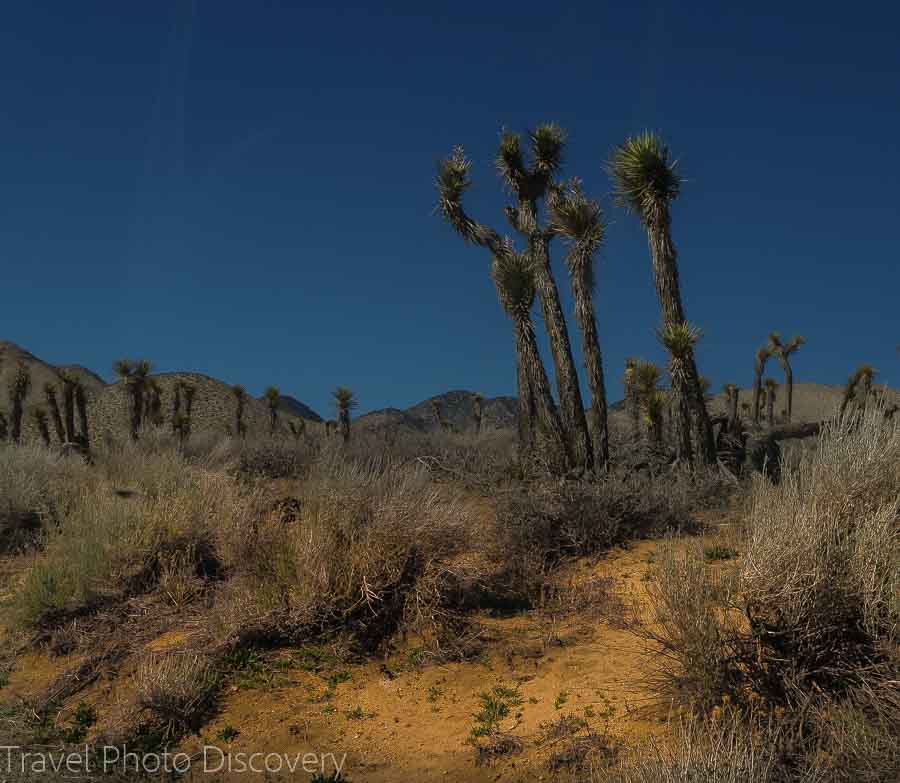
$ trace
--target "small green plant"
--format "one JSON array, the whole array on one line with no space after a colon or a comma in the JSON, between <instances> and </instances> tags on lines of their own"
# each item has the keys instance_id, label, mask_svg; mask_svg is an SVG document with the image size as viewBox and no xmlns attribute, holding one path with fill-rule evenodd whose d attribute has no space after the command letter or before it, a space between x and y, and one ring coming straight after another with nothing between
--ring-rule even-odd
<instances>
[{"instance_id":1,"label":"small green plant","mask_svg":"<svg viewBox=\"0 0 900 783\"><path fill-rule=\"evenodd\" d=\"M216 736L220 741L229 743L240 735L239 729L229 724L228 724L218 732Z\"/></svg>"},{"instance_id":2,"label":"small green plant","mask_svg":"<svg viewBox=\"0 0 900 783\"><path fill-rule=\"evenodd\" d=\"M270 681L270 670L265 660L259 652L252 648L243 648L232 651L225 659L225 665L232 676L235 684L239 689L246 690L260 687Z\"/></svg>"},{"instance_id":3,"label":"small green plant","mask_svg":"<svg viewBox=\"0 0 900 783\"><path fill-rule=\"evenodd\" d=\"M501 722L509 716L511 708L521 705L523 701L517 687L513 688L497 685L490 691L480 692L479 697L481 709L473 715L474 725L470 733L470 741L498 733Z\"/></svg>"},{"instance_id":4,"label":"small green plant","mask_svg":"<svg viewBox=\"0 0 900 783\"><path fill-rule=\"evenodd\" d=\"M375 717L375 713L367 712L359 705L344 713L347 720L361 720L370 719Z\"/></svg>"},{"instance_id":5,"label":"small green plant","mask_svg":"<svg viewBox=\"0 0 900 783\"><path fill-rule=\"evenodd\" d=\"M329 674L326 680L329 690L335 690L338 684L351 680L351 675L349 671L342 670Z\"/></svg>"},{"instance_id":6,"label":"small green plant","mask_svg":"<svg viewBox=\"0 0 900 783\"><path fill-rule=\"evenodd\" d=\"M555 709L559 710L567 703L569 694L567 690L561 690L556 697L554 704Z\"/></svg>"},{"instance_id":7,"label":"small green plant","mask_svg":"<svg viewBox=\"0 0 900 783\"><path fill-rule=\"evenodd\" d=\"M97 719L96 711L93 706L89 705L84 702L80 702L75 709L70 726L63 730L61 735L64 742L73 744L81 742L86 736L89 728L95 724Z\"/></svg>"},{"instance_id":8,"label":"small green plant","mask_svg":"<svg viewBox=\"0 0 900 783\"><path fill-rule=\"evenodd\" d=\"M306 645L298 650L294 659L293 659L298 667L305 671L315 673L319 673L338 662L337 656L330 650L324 646L314 645Z\"/></svg>"},{"instance_id":9,"label":"small green plant","mask_svg":"<svg viewBox=\"0 0 900 783\"><path fill-rule=\"evenodd\" d=\"M324 715L329 715L333 714L337 711L335 706L331 704L326 704L322 711Z\"/></svg>"},{"instance_id":10,"label":"small green plant","mask_svg":"<svg viewBox=\"0 0 900 783\"><path fill-rule=\"evenodd\" d=\"M433 685L429 687L427 699L430 703L435 703L439 700L443 693L443 691L438 685Z\"/></svg>"},{"instance_id":11,"label":"small green plant","mask_svg":"<svg viewBox=\"0 0 900 783\"><path fill-rule=\"evenodd\" d=\"M738 551L732 548L720 545L706 547L703 552L705 560L709 562L722 561L730 560L739 557Z\"/></svg>"}]
</instances>

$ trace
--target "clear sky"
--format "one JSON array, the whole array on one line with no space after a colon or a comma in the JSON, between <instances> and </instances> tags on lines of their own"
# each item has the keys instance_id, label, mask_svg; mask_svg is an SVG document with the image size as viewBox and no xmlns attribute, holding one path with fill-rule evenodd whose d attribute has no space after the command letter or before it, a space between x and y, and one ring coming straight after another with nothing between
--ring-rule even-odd
<instances>
[{"instance_id":1,"label":"clear sky","mask_svg":"<svg viewBox=\"0 0 900 783\"><path fill-rule=\"evenodd\" d=\"M477 218L503 229L501 187L492 165L499 130L555 120L569 132L565 174L581 176L589 194L603 199L610 228L598 262L596 302L611 399L619 399L622 362L630 353L662 361L652 330L659 320L645 238L636 219L612 205L602 163L625 136L649 127L665 136L687 180L673 213L687 317L706 331L698 353L700 368L715 383L750 384L754 351L772 328L809 339L794 361L796 379L838 384L863 360L878 367L881 380L900 385L897 346L900 341L900 55L897 4L755 3L517 3L306 4L285 2L35 2L9 4L0 27L0 292L0 339L11 339L52 363L81 362L108 377L114 358L149 357L160 371L192 369L245 385L255 395L271 383L327 414L330 389L340 383L356 390L363 411L389 405L403 407L453 387L513 395L515 386L511 329L494 297L486 251L464 245L434 212L434 161L461 143L475 163L468 207ZM556 274L572 315L563 267Z\"/></svg>"}]
</instances>

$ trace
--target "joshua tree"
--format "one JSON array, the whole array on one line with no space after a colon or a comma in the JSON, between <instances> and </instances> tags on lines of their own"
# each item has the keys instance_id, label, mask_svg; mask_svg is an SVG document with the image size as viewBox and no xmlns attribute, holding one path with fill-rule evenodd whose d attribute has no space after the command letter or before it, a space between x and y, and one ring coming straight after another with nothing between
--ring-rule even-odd
<instances>
[{"instance_id":1,"label":"joshua tree","mask_svg":"<svg viewBox=\"0 0 900 783\"><path fill-rule=\"evenodd\" d=\"M246 392L243 386L239 385L232 386L232 392L236 402L235 417L235 432L238 437L244 437L246 430L244 419L244 413L246 401Z\"/></svg>"},{"instance_id":2,"label":"joshua tree","mask_svg":"<svg viewBox=\"0 0 900 783\"><path fill-rule=\"evenodd\" d=\"M357 407L358 403L350 389L346 387L339 386L334 390L333 395L336 405L338 420L338 424L343 442L346 443L350 440L350 411Z\"/></svg>"},{"instance_id":3,"label":"joshua tree","mask_svg":"<svg viewBox=\"0 0 900 783\"><path fill-rule=\"evenodd\" d=\"M148 378L145 385L144 414L144 419L157 427L161 426L163 422L162 409L162 387L158 380L154 378Z\"/></svg>"},{"instance_id":4,"label":"joshua tree","mask_svg":"<svg viewBox=\"0 0 900 783\"><path fill-rule=\"evenodd\" d=\"M480 434L482 430L483 414L483 406L484 398L480 393L476 393L472 398L473 408L473 416L475 424L475 428L476 434Z\"/></svg>"},{"instance_id":5,"label":"joshua tree","mask_svg":"<svg viewBox=\"0 0 900 783\"><path fill-rule=\"evenodd\" d=\"M850 401L855 397L856 389L860 380L860 370L858 369L849 376L845 385L839 409L839 417L843 416Z\"/></svg>"},{"instance_id":6,"label":"joshua tree","mask_svg":"<svg viewBox=\"0 0 900 783\"><path fill-rule=\"evenodd\" d=\"M130 429L132 440L138 440L143 418L144 398L152 365L149 361L143 359L135 361L126 359L114 361L113 370L121 381L130 398Z\"/></svg>"},{"instance_id":7,"label":"joshua tree","mask_svg":"<svg viewBox=\"0 0 900 783\"><path fill-rule=\"evenodd\" d=\"M689 363L695 347L701 336L700 330L685 322L660 328L657 333L658 338L669 353L669 371L675 405L678 411L676 433L676 456L690 464L694 461L689 426L691 419L689 411L694 410L695 417L699 417L699 406L706 410L702 386L698 384L701 395L699 399L694 396L690 384L690 368Z\"/></svg>"},{"instance_id":8,"label":"joshua tree","mask_svg":"<svg viewBox=\"0 0 900 783\"><path fill-rule=\"evenodd\" d=\"M504 211L513 229L522 235L527 245L524 256L533 268L534 287L540 300L553 358L559 394L561 421L573 467L593 470L593 452L566 324L555 280L551 271L549 248L554 232L539 225L539 203L545 198L561 165L564 134L557 125L545 124L528 133L531 156L530 164L526 163L519 135L503 131L496 165L516 203ZM470 164L461 148L457 147L450 158L441 162L438 168L439 209L445 218L465 240L487 248L495 260L515 252L511 240L468 216L462 206L462 195L470 183L469 176ZM542 405L537 399L539 391L532 390L538 408Z\"/></svg>"},{"instance_id":9,"label":"joshua tree","mask_svg":"<svg viewBox=\"0 0 900 783\"><path fill-rule=\"evenodd\" d=\"M858 368L857 373L863 388L863 399L862 406L866 407L868 403L872 389L872 384L877 371L875 368L868 364L863 364Z\"/></svg>"},{"instance_id":10,"label":"joshua tree","mask_svg":"<svg viewBox=\"0 0 900 783\"><path fill-rule=\"evenodd\" d=\"M777 382L771 378L766 378L764 382L766 390L766 398L767 420L770 427L774 425L774 407L776 396Z\"/></svg>"},{"instance_id":11,"label":"joshua tree","mask_svg":"<svg viewBox=\"0 0 900 783\"><path fill-rule=\"evenodd\" d=\"M278 414L278 407L280 396L280 392L278 388L274 386L269 386L263 394L269 410L270 424L270 432L274 434L277 426Z\"/></svg>"},{"instance_id":12,"label":"joshua tree","mask_svg":"<svg viewBox=\"0 0 900 783\"><path fill-rule=\"evenodd\" d=\"M656 389L645 400L645 410L646 422L648 429L648 435L651 442L658 445L662 442L663 438L662 430L663 420L663 413L666 403L665 394L661 389Z\"/></svg>"},{"instance_id":13,"label":"joshua tree","mask_svg":"<svg viewBox=\"0 0 900 783\"><path fill-rule=\"evenodd\" d=\"M197 386L187 381L180 382L180 386L184 400L185 410L187 416L190 422L192 415L193 404Z\"/></svg>"},{"instance_id":14,"label":"joshua tree","mask_svg":"<svg viewBox=\"0 0 900 783\"><path fill-rule=\"evenodd\" d=\"M786 399L785 416L786 422L790 424L792 413L793 376L789 357L805 343L805 338L800 335L795 335L786 343L782 343L778 332L772 332L769 336L769 349L771 354L777 358L784 372Z\"/></svg>"},{"instance_id":15,"label":"joshua tree","mask_svg":"<svg viewBox=\"0 0 900 783\"><path fill-rule=\"evenodd\" d=\"M432 399L428 402L435 420L438 426L441 431L449 431L449 424L443 417L439 401L436 399Z\"/></svg>"},{"instance_id":16,"label":"joshua tree","mask_svg":"<svg viewBox=\"0 0 900 783\"><path fill-rule=\"evenodd\" d=\"M78 415L80 432L79 436L81 444L86 448L89 444L89 426L87 412L87 394L84 385L80 379L76 379L75 386L75 404Z\"/></svg>"},{"instance_id":17,"label":"joshua tree","mask_svg":"<svg viewBox=\"0 0 900 783\"><path fill-rule=\"evenodd\" d=\"M632 437L637 440L639 433L639 403L635 381L635 369L638 361L633 357L629 357L625 359L625 369L622 378L626 408L632 423Z\"/></svg>"},{"instance_id":18,"label":"joshua tree","mask_svg":"<svg viewBox=\"0 0 900 783\"><path fill-rule=\"evenodd\" d=\"M178 435L179 441L179 445L183 447L190 433L190 423L189 418L184 412L178 412L173 417L173 431Z\"/></svg>"},{"instance_id":19,"label":"joshua tree","mask_svg":"<svg viewBox=\"0 0 900 783\"><path fill-rule=\"evenodd\" d=\"M754 425L758 426L759 422L761 403L762 379L767 361L772 355L770 348L763 346L758 349L755 356L755 362L752 405Z\"/></svg>"},{"instance_id":20,"label":"joshua tree","mask_svg":"<svg viewBox=\"0 0 900 783\"><path fill-rule=\"evenodd\" d=\"M609 166L612 175L616 182L618 201L639 216L648 235L655 285L662 313L664 329L680 326L686 322L680 289L676 250L672 241L670 204L679 194L681 181L675 170L676 162L670 161L668 149L656 135L646 132L638 136L629 138L614 150ZM711 424L701 388L692 348L681 359L685 379L684 383L694 421L700 455L705 463L714 463L717 459ZM681 421L682 429L689 429L690 421ZM680 415L684 415L686 409L682 406Z\"/></svg>"},{"instance_id":21,"label":"joshua tree","mask_svg":"<svg viewBox=\"0 0 900 783\"><path fill-rule=\"evenodd\" d=\"M11 409L11 439L18 444L21 438L21 434L24 406L24 402L31 388L31 377L27 365L20 361L10 379L8 385L8 393Z\"/></svg>"},{"instance_id":22,"label":"joshua tree","mask_svg":"<svg viewBox=\"0 0 900 783\"><path fill-rule=\"evenodd\" d=\"M290 431L295 439L298 440L302 437L305 431L305 419L298 419L296 422L292 421L288 422Z\"/></svg>"},{"instance_id":23,"label":"joshua tree","mask_svg":"<svg viewBox=\"0 0 900 783\"><path fill-rule=\"evenodd\" d=\"M30 409L31 416L45 446L50 447L50 434L48 424L48 416L46 410L38 405Z\"/></svg>"},{"instance_id":24,"label":"joshua tree","mask_svg":"<svg viewBox=\"0 0 900 783\"><path fill-rule=\"evenodd\" d=\"M172 420L173 424L173 430L175 430L175 421L181 414L182 399L181 394L181 382L176 382L174 387L173 394Z\"/></svg>"},{"instance_id":25,"label":"joshua tree","mask_svg":"<svg viewBox=\"0 0 900 783\"><path fill-rule=\"evenodd\" d=\"M4 441L8 438L9 434L8 425L8 421L6 415L4 411L0 410L0 441Z\"/></svg>"},{"instance_id":26,"label":"joshua tree","mask_svg":"<svg viewBox=\"0 0 900 783\"><path fill-rule=\"evenodd\" d=\"M648 439L654 440L656 434L654 430L654 419L657 414L661 415L661 408L657 405L663 400L659 395L658 385L661 378L661 373L659 368L651 362L641 360L636 363L634 370L633 380L637 404L647 432Z\"/></svg>"},{"instance_id":27,"label":"joshua tree","mask_svg":"<svg viewBox=\"0 0 900 783\"><path fill-rule=\"evenodd\" d=\"M523 368L528 386L531 390L536 414L535 426L531 427L532 437L536 431L543 432L550 442L552 449L565 460L567 456L566 440L552 396L548 379L538 350L531 313L535 295L534 270L525 255L510 251L494 258L491 271L500 303L513 323L518 364ZM523 444L526 451L530 444Z\"/></svg>"},{"instance_id":28,"label":"joshua tree","mask_svg":"<svg viewBox=\"0 0 900 783\"><path fill-rule=\"evenodd\" d=\"M565 188L552 187L549 192L550 229L569 243L566 261L569 270L577 320L582 334L582 348L591 396L591 407L588 419L597 470L609 470L609 456L608 411L603 367L593 302L594 276L594 257L604 238L604 227L599 203L585 198L578 180L573 180Z\"/></svg>"},{"instance_id":29,"label":"joshua tree","mask_svg":"<svg viewBox=\"0 0 900 783\"><path fill-rule=\"evenodd\" d=\"M723 386L723 390L728 408L728 418L727 431L735 435L739 428L738 412L739 398L739 388L734 384L728 383Z\"/></svg>"},{"instance_id":30,"label":"joshua tree","mask_svg":"<svg viewBox=\"0 0 900 783\"><path fill-rule=\"evenodd\" d=\"M182 443L189 437L191 426L191 420L192 406L195 389L194 384L180 380L175 383L173 394L172 426L174 431L178 434ZM184 410L182 413L182 405L184 405Z\"/></svg>"},{"instance_id":31,"label":"joshua tree","mask_svg":"<svg viewBox=\"0 0 900 783\"><path fill-rule=\"evenodd\" d=\"M839 416L843 416L850 401L855 399L858 406L857 391L860 384L863 383L863 399L861 407L866 405L871 388L872 382L877 371L870 364L862 364L849 377L845 386L839 410Z\"/></svg>"},{"instance_id":32,"label":"joshua tree","mask_svg":"<svg viewBox=\"0 0 900 783\"><path fill-rule=\"evenodd\" d=\"M68 370L63 370L59 372L59 377L62 384L65 428L65 442L73 443L76 441L75 420L75 392L78 381L77 376L72 372Z\"/></svg>"},{"instance_id":33,"label":"joshua tree","mask_svg":"<svg viewBox=\"0 0 900 783\"><path fill-rule=\"evenodd\" d=\"M60 443L66 443L66 436L58 402L56 386L49 382L44 383L44 391L47 403L57 436Z\"/></svg>"}]
</instances>

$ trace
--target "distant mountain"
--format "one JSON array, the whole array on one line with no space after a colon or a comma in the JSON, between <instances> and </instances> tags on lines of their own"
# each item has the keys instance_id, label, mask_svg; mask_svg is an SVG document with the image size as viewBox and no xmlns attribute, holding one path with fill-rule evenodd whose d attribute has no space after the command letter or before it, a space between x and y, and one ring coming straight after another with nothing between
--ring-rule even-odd
<instances>
[{"instance_id":1,"label":"distant mountain","mask_svg":"<svg viewBox=\"0 0 900 783\"><path fill-rule=\"evenodd\" d=\"M323 420L321 416L308 406L295 398L287 395L280 395L278 405L279 411L301 418L316 422L322 422Z\"/></svg>"},{"instance_id":2,"label":"distant mountain","mask_svg":"<svg viewBox=\"0 0 900 783\"><path fill-rule=\"evenodd\" d=\"M474 427L475 392L464 390L453 390L425 400L405 410L390 408L373 411L357 418L354 426L370 428L401 427L422 432L440 429L433 402L437 405L441 417L454 431L464 431ZM517 418L517 402L515 397L502 396L483 400L483 414L482 427L500 429L515 427Z\"/></svg>"}]
</instances>

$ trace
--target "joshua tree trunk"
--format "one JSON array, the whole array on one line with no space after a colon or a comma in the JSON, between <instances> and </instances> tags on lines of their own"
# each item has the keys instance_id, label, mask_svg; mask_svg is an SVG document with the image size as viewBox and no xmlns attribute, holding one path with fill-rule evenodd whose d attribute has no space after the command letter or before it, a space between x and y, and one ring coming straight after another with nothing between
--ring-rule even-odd
<instances>
[{"instance_id":1,"label":"joshua tree trunk","mask_svg":"<svg viewBox=\"0 0 900 783\"><path fill-rule=\"evenodd\" d=\"M676 453L676 459L689 465L693 465L693 453L689 423L690 419L690 409L684 381L673 378L672 389L675 400L673 408L674 415L672 419Z\"/></svg>"},{"instance_id":2,"label":"joshua tree trunk","mask_svg":"<svg viewBox=\"0 0 900 783\"><path fill-rule=\"evenodd\" d=\"M517 393L518 413L518 433L520 453L524 455L530 453L534 444L534 435L533 430L536 412L531 388L525 368L525 361L516 338Z\"/></svg>"},{"instance_id":3,"label":"joshua tree trunk","mask_svg":"<svg viewBox=\"0 0 900 783\"><path fill-rule=\"evenodd\" d=\"M0 441L5 441L8 437L9 433L8 428L8 422L6 417L4 413L0 410Z\"/></svg>"},{"instance_id":4,"label":"joshua tree trunk","mask_svg":"<svg viewBox=\"0 0 900 783\"><path fill-rule=\"evenodd\" d=\"M176 423L181 412L181 390L180 385L176 383L174 390L172 416L173 430L177 430Z\"/></svg>"},{"instance_id":5,"label":"joshua tree trunk","mask_svg":"<svg viewBox=\"0 0 900 783\"><path fill-rule=\"evenodd\" d=\"M774 426L774 415L775 393L774 387L772 387L767 390L766 406L767 404L767 419L770 427Z\"/></svg>"},{"instance_id":6,"label":"joshua tree trunk","mask_svg":"<svg viewBox=\"0 0 900 783\"><path fill-rule=\"evenodd\" d=\"M338 422L342 439L345 444L350 440L350 418L349 411L343 410L339 412L339 418Z\"/></svg>"},{"instance_id":7,"label":"joshua tree trunk","mask_svg":"<svg viewBox=\"0 0 900 783\"><path fill-rule=\"evenodd\" d=\"M23 411L23 397L17 393L13 393L10 400L11 406L11 438L15 443L19 443L21 438Z\"/></svg>"},{"instance_id":8,"label":"joshua tree trunk","mask_svg":"<svg viewBox=\"0 0 900 783\"><path fill-rule=\"evenodd\" d=\"M557 286L550 267L548 241L542 238L534 242L532 258L534 263L535 286L541 306L553 358L559 399L560 418L569 448L572 467L581 467L589 471L593 469L593 451L589 437L580 388L564 316L561 305Z\"/></svg>"},{"instance_id":9,"label":"joshua tree trunk","mask_svg":"<svg viewBox=\"0 0 900 783\"><path fill-rule=\"evenodd\" d=\"M74 382L68 379L64 379L63 384L63 397L65 418L66 442L74 443L76 438L75 425L75 386Z\"/></svg>"},{"instance_id":10,"label":"joshua tree trunk","mask_svg":"<svg viewBox=\"0 0 900 783\"><path fill-rule=\"evenodd\" d=\"M243 422L244 404L243 399L238 398L237 402L235 416L236 434L237 432L238 437L243 437L245 428Z\"/></svg>"},{"instance_id":11,"label":"joshua tree trunk","mask_svg":"<svg viewBox=\"0 0 900 783\"><path fill-rule=\"evenodd\" d=\"M793 377L790 362L786 357L782 363L785 379L785 392L786 396L785 409L786 424L790 424L792 416Z\"/></svg>"},{"instance_id":12,"label":"joshua tree trunk","mask_svg":"<svg viewBox=\"0 0 900 783\"><path fill-rule=\"evenodd\" d=\"M483 400L481 395L476 395L473 399L473 416L475 424L475 430L477 435L480 435L482 430L483 414Z\"/></svg>"},{"instance_id":13,"label":"joshua tree trunk","mask_svg":"<svg viewBox=\"0 0 900 783\"><path fill-rule=\"evenodd\" d=\"M537 412L537 420L540 430L546 434L559 457L565 459L567 455L565 436L555 407L548 380L539 353L531 320L519 317L516 321L516 337L519 354L522 358L525 374L533 395L533 402Z\"/></svg>"},{"instance_id":14,"label":"joshua tree trunk","mask_svg":"<svg viewBox=\"0 0 900 783\"><path fill-rule=\"evenodd\" d=\"M576 305L575 313L583 338L583 351L589 387L591 394L591 414L588 419L596 467L598 471L609 471L609 442L607 402L603 369L590 283L585 274L576 272L571 275L572 290Z\"/></svg>"},{"instance_id":15,"label":"joshua tree trunk","mask_svg":"<svg viewBox=\"0 0 900 783\"><path fill-rule=\"evenodd\" d=\"M762 390L762 381L766 363L771 354L769 350L764 347L759 349L756 354L752 401L752 412L754 425L758 426L760 418Z\"/></svg>"},{"instance_id":16,"label":"joshua tree trunk","mask_svg":"<svg viewBox=\"0 0 900 783\"><path fill-rule=\"evenodd\" d=\"M639 437L639 401L635 385L635 373L636 361L630 357L625 360L625 369L622 380L623 382L625 403L631 424L632 437L636 442Z\"/></svg>"},{"instance_id":17,"label":"joshua tree trunk","mask_svg":"<svg viewBox=\"0 0 900 783\"><path fill-rule=\"evenodd\" d=\"M654 280L665 327L671 327L685 323L684 310L681 299L679 278L677 268L677 255L670 237L667 215L647 228L653 265ZM697 443L698 456L707 464L716 462L716 454L714 437L693 352L691 350L683 360L685 377L684 393L693 416ZM690 430L691 421L680 423L683 428ZM685 409L683 405L678 413L683 417Z\"/></svg>"},{"instance_id":18,"label":"joshua tree trunk","mask_svg":"<svg viewBox=\"0 0 900 783\"><path fill-rule=\"evenodd\" d=\"M81 442L86 447L89 443L89 427L87 411L87 401L85 389L81 383L77 383L75 389L75 402L78 414Z\"/></svg>"},{"instance_id":19,"label":"joshua tree trunk","mask_svg":"<svg viewBox=\"0 0 900 783\"><path fill-rule=\"evenodd\" d=\"M58 439L60 443L64 443L66 439L64 427L61 415L55 388L53 385L48 383L45 387L45 393L48 405Z\"/></svg>"},{"instance_id":20,"label":"joshua tree trunk","mask_svg":"<svg viewBox=\"0 0 900 783\"><path fill-rule=\"evenodd\" d=\"M142 421L143 406L144 398L142 384L136 380L132 380L130 391L132 403L131 406L131 420L130 424L131 430L131 436L134 441L138 439Z\"/></svg>"},{"instance_id":21,"label":"joshua tree trunk","mask_svg":"<svg viewBox=\"0 0 900 783\"><path fill-rule=\"evenodd\" d=\"M42 440L46 447L50 447L50 435L46 413L42 411L35 411L34 416L35 422Z\"/></svg>"},{"instance_id":22,"label":"joshua tree trunk","mask_svg":"<svg viewBox=\"0 0 900 783\"><path fill-rule=\"evenodd\" d=\"M740 427L739 424L738 412L739 398L739 391L737 387L733 387L730 393L729 404L729 417L728 430L733 435L739 432Z\"/></svg>"}]
</instances>

